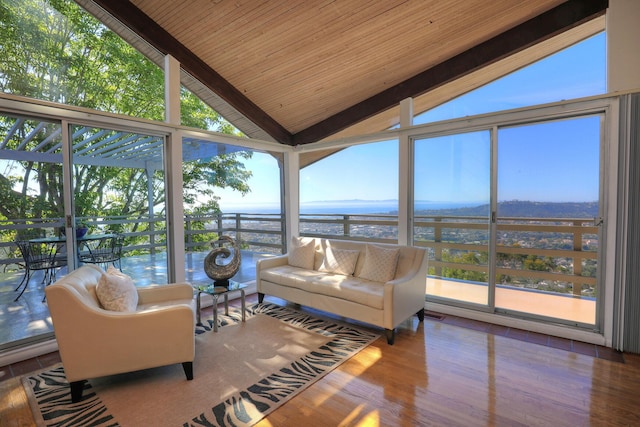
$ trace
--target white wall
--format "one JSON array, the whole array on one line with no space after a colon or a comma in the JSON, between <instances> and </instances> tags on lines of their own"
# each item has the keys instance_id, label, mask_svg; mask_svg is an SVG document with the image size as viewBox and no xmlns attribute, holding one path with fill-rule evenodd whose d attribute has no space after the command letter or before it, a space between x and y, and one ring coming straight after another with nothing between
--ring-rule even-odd
<instances>
[{"instance_id":1,"label":"white wall","mask_svg":"<svg viewBox=\"0 0 640 427\"><path fill-rule=\"evenodd\" d=\"M608 62L607 73L607 89L608 93L640 89L640 0L609 0L609 8L606 15L607 47L607 58Z\"/></svg>"}]
</instances>

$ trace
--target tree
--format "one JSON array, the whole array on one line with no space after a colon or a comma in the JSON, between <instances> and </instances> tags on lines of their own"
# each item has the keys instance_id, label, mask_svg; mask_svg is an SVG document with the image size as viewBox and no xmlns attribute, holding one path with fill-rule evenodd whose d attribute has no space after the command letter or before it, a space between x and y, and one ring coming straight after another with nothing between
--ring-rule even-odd
<instances>
[{"instance_id":1,"label":"tree","mask_svg":"<svg viewBox=\"0 0 640 427\"><path fill-rule=\"evenodd\" d=\"M145 58L120 38L70 0L10 0L0 3L0 84L2 92L153 120L162 120L164 116L164 79L162 70ZM143 169L124 170L117 167L99 167L75 164L74 169L76 214L80 216L115 213L136 216L148 212L147 187L148 177ZM0 173L0 185L3 189L1 214L8 218L61 217L63 212L62 169L60 164L35 161L20 161L20 168L6 166ZM252 173L244 168L243 160L251 156L251 152L238 152L186 165L183 172L186 208L196 211L215 211L219 209L214 188L230 187L245 194L249 191L247 181ZM238 133L231 125L187 90L182 90L182 124L203 129L213 129L227 133ZM162 171L156 171L153 176L153 206L163 209ZM34 130L40 121L26 122L21 131L3 148L16 150L30 130ZM27 151L45 142L47 134L42 131L22 149ZM17 119L9 117L0 117L0 131L5 135ZM60 140L50 140L51 147ZM31 178L35 178L36 186L30 183Z\"/></svg>"}]
</instances>

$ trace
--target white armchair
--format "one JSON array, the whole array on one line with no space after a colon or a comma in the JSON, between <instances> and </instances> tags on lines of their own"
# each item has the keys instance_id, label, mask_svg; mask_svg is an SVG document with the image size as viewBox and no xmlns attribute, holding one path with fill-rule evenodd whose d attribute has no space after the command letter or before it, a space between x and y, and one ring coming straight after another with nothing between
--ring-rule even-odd
<instances>
[{"instance_id":1,"label":"white armchair","mask_svg":"<svg viewBox=\"0 0 640 427\"><path fill-rule=\"evenodd\" d=\"M138 305L135 312L123 312L109 311L102 308L96 294L96 286L104 271L96 265L84 265L46 288L46 295L61 358L67 379L70 384L72 402L81 401L85 380L98 377L178 363L182 363L187 379L193 379L193 363L195 352L195 318L193 288L185 283L143 288L138 288Z\"/></svg>"}]
</instances>

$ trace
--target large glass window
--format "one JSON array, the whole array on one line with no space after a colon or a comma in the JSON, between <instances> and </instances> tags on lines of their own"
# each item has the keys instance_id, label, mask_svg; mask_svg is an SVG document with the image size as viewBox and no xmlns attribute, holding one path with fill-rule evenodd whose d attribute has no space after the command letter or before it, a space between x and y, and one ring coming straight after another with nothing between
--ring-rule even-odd
<instances>
[{"instance_id":1,"label":"large glass window","mask_svg":"<svg viewBox=\"0 0 640 427\"><path fill-rule=\"evenodd\" d=\"M164 136L86 126L72 125L73 148L72 152L74 201L76 228L87 228L86 234L76 243L80 263L95 263L106 269L112 265L135 278L136 286L168 283L167 266L167 248L164 158Z\"/></svg>"},{"instance_id":2,"label":"large glass window","mask_svg":"<svg viewBox=\"0 0 640 427\"><path fill-rule=\"evenodd\" d=\"M242 260L241 269L232 279L241 282L255 281L255 261L261 257L280 254L284 252L284 223L281 208L281 173L282 155L255 151L246 148L195 138L183 138L183 192L185 223L185 242L187 278L191 283L210 282L203 270L204 259L220 236L228 236L234 239L241 251Z\"/></svg>"},{"instance_id":3,"label":"large glass window","mask_svg":"<svg viewBox=\"0 0 640 427\"><path fill-rule=\"evenodd\" d=\"M448 298L475 304L488 305L489 259L490 185L490 131L418 139L414 143L414 245L429 248L429 275L427 294L437 298Z\"/></svg>"},{"instance_id":4,"label":"large glass window","mask_svg":"<svg viewBox=\"0 0 640 427\"><path fill-rule=\"evenodd\" d=\"M0 348L50 337L53 329L45 299L45 287L77 266L87 263L97 264L106 269L113 266L134 278L137 286L167 283L164 153L164 136L129 130L70 124L66 133L62 123L23 116L1 115L0 121L0 182L3 186L0 213L0 265Z\"/></svg>"},{"instance_id":5,"label":"large glass window","mask_svg":"<svg viewBox=\"0 0 640 427\"><path fill-rule=\"evenodd\" d=\"M398 141L393 140L353 146L343 149L306 166L302 165L300 172L300 233L304 235L339 238L349 238L373 240L383 242L396 243L398 238Z\"/></svg>"},{"instance_id":6,"label":"large glass window","mask_svg":"<svg viewBox=\"0 0 640 427\"><path fill-rule=\"evenodd\" d=\"M598 284L598 266L600 202L601 115L592 116L503 128L498 131L497 216L497 275L496 308L508 311L524 312L545 317L556 317L572 323L594 325L596 321L596 298L603 293ZM536 298L529 298L535 290Z\"/></svg>"},{"instance_id":7,"label":"large glass window","mask_svg":"<svg viewBox=\"0 0 640 427\"><path fill-rule=\"evenodd\" d=\"M601 237L600 226L605 220L601 207L602 187L601 155L603 114L590 114L553 120L507 126L494 125L485 131L415 139L413 244L428 248L430 259L427 283L427 299L454 305L482 305L486 309L532 319L545 320L593 329L598 327L597 306L603 293L599 257Z\"/></svg>"},{"instance_id":8,"label":"large glass window","mask_svg":"<svg viewBox=\"0 0 640 427\"><path fill-rule=\"evenodd\" d=\"M164 119L164 82L163 71L80 7L75 2L67 0L10 0L2 2L0 18L0 85L3 92L59 103L160 121Z\"/></svg>"},{"instance_id":9,"label":"large glass window","mask_svg":"<svg viewBox=\"0 0 640 427\"><path fill-rule=\"evenodd\" d=\"M542 104L606 93L606 33L602 32L499 79L451 100L415 117L414 124L420 124Z\"/></svg>"},{"instance_id":10,"label":"large glass window","mask_svg":"<svg viewBox=\"0 0 640 427\"><path fill-rule=\"evenodd\" d=\"M22 116L0 115L0 192L2 199L0 203L0 337L0 349L39 336L51 336L53 329L46 304L43 303L44 287L61 270L66 270L66 249L63 242L34 244L32 249L29 245L31 240L59 235L59 230L64 224L64 213L62 171L62 128L59 122L45 121ZM49 253L59 258L59 268L42 269L36 264L32 270L27 268L25 257L31 248L34 255Z\"/></svg>"}]
</instances>

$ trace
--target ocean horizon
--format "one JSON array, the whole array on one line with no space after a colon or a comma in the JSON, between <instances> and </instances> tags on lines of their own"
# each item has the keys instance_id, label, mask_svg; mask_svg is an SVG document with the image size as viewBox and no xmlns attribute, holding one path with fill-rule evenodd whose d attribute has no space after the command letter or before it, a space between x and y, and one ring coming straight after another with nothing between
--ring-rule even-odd
<instances>
[{"instance_id":1,"label":"ocean horizon","mask_svg":"<svg viewBox=\"0 0 640 427\"><path fill-rule=\"evenodd\" d=\"M300 213L305 214L396 214L398 210L398 200L368 201L351 200L349 201L325 201L301 203L300 208ZM275 214L280 213L280 207L275 204L235 204L226 206L222 205L222 211L226 213L256 213ZM481 206L484 203L478 202L463 203L457 202L437 202L419 201L415 203L415 210L424 210L447 209Z\"/></svg>"}]
</instances>

